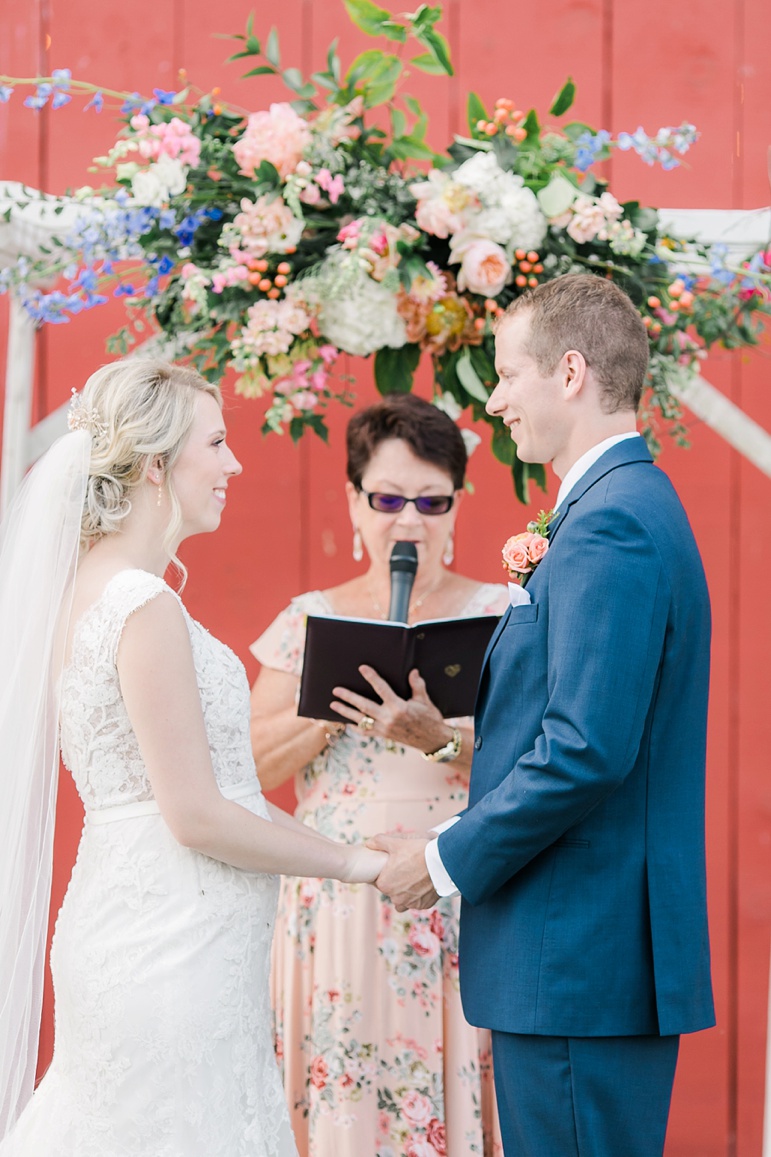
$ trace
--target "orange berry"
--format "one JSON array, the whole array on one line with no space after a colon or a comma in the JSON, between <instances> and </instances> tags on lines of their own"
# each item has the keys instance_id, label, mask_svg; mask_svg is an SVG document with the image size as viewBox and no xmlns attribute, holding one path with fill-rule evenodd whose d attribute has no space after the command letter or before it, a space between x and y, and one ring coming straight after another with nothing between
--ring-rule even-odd
<instances>
[{"instance_id":1,"label":"orange berry","mask_svg":"<svg viewBox=\"0 0 771 1157\"><path fill-rule=\"evenodd\" d=\"M287 283L287 278L282 274L277 274L274 279L274 284L282 289Z\"/></svg>"},{"instance_id":2,"label":"orange berry","mask_svg":"<svg viewBox=\"0 0 771 1157\"><path fill-rule=\"evenodd\" d=\"M643 319L643 323L646 329L650 329L653 324L653 319L649 316L645 316Z\"/></svg>"},{"instance_id":3,"label":"orange berry","mask_svg":"<svg viewBox=\"0 0 771 1157\"><path fill-rule=\"evenodd\" d=\"M282 275L288 275L291 271L291 265L287 262L280 262L277 267L278 273Z\"/></svg>"},{"instance_id":4,"label":"orange berry","mask_svg":"<svg viewBox=\"0 0 771 1157\"><path fill-rule=\"evenodd\" d=\"M538 262L539 258L539 254L532 250L527 253L527 260L532 263Z\"/></svg>"},{"instance_id":5,"label":"orange berry","mask_svg":"<svg viewBox=\"0 0 771 1157\"><path fill-rule=\"evenodd\" d=\"M524 273L528 273L532 271L532 266L531 262L526 260L519 261L519 266L520 270Z\"/></svg>"},{"instance_id":6,"label":"orange berry","mask_svg":"<svg viewBox=\"0 0 771 1157\"><path fill-rule=\"evenodd\" d=\"M525 129L520 126L516 126L512 135L516 141L521 142L526 139L527 133Z\"/></svg>"},{"instance_id":7,"label":"orange berry","mask_svg":"<svg viewBox=\"0 0 771 1157\"><path fill-rule=\"evenodd\" d=\"M518 128L514 125L510 124L506 127L505 132L510 138L514 138Z\"/></svg>"},{"instance_id":8,"label":"orange berry","mask_svg":"<svg viewBox=\"0 0 771 1157\"><path fill-rule=\"evenodd\" d=\"M495 123L499 125L504 122L508 119L508 111L504 108L499 108L495 111L493 119Z\"/></svg>"},{"instance_id":9,"label":"orange berry","mask_svg":"<svg viewBox=\"0 0 771 1157\"><path fill-rule=\"evenodd\" d=\"M485 300L485 306L486 310L490 312L494 312L498 308L497 303L494 299L489 298Z\"/></svg>"},{"instance_id":10,"label":"orange berry","mask_svg":"<svg viewBox=\"0 0 771 1157\"><path fill-rule=\"evenodd\" d=\"M527 284L527 278L522 274L518 274L515 279L515 284L519 287L524 288Z\"/></svg>"},{"instance_id":11,"label":"orange berry","mask_svg":"<svg viewBox=\"0 0 771 1157\"><path fill-rule=\"evenodd\" d=\"M212 90L212 95L215 96L219 96L221 92L221 90L219 86L215 86Z\"/></svg>"},{"instance_id":12,"label":"orange berry","mask_svg":"<svg viewBox=\"0 0 771 1157\"><path fill-rule=\"evenodd\" d=\"M660 323L656 322L651 326L651 335L655 337L660 335L662 327Z\"/></svg>"},{"instance_id":13,"label":"orange berry","mask_svg":"<svg viewBox=\"0 0 771 1157\"><path fill-rule=\"evenodd\" d=\"M509 110L513 109L514 105L513 101L507 98L498 98L495 103L496 108L501 109Z\"/></svg>"},{"instance_id":14,"label":"orange berry","mask_svg":"<svg viewBox=\"0 0 771 1157\"><path fill-rule=\"evenodd\" d=\"M254 268L259 271L263 273L267 272L269 265L268 261L263 258L254 261Z\"/></svg>"},{"instance_id":15,"label":"orange berry","mask_svg":"<svg viewBox=\"0 0 771 1157\"><path fill-rule=\"evenodd\" d=\"M267 291L267 298L274 300L280 297L280 290L274 287Z\"/></svg>"},{"instance_id":16,"label":"orange berry","mask_svg":"<svg viewBox=\"0 0 771 1157\"><path fill-rule=\"evenodd\" d=\"M294 254L296 251L296 246L288 246L286 250L287 255L288 254Z\"/></svg>"},{"instance_id":17,"label":"orange berry","mask_svg":"<svg viewBox=\"0 0 771 1157\"><path fill-rule=\"evenodd\" d=\"M520 110L516 109L512 109L512 120L519 121L523 119L525 114Z\"/></svg>"},{"instance_id":18,"label":"orange berry","mask_svg":"<svg viewBox=\"0 0 771 1157\"><path fill-rule=\"evenodd\" d=\"M496 134L498 130L498 126L493 122L488 122L485 126L484 131L489 137Z\"/></svg>"},{"instance_id":19,"label":"orange berry","mask_svg":"<svg viewBox=\"0 0 771 1157\"><path fill-rule=\"evenodd\" d=\"M187 70L184 68L180 68L178 71L178 76L180 80L184 80L187 76Z\"/></svg>"},{"instance_id":20,"label":"orange berry","mask_svg":"<svg viewBox=\"0 0 771 1157\"><path fill-rule=\"evenodd\" d=\"M262 278L258 284L258 288L262 291L267 293L273 286L271 281L267 278Z\"/></svg>"},{"instance_id":21,"label":"orange berry","mask_svg":"<svg viewBox=\"0 0 771 1157\"><path fill-rule=\"evenodd\" d=\"M474 328L477 330L483 330L487 324L486 319L481 317L474 318Z\"/></svg>"},{"instance_id":22,"label":"orange berry","mask_svg":"<svg viewBox=\"0 0 771 1157\"><path fill-rule=\"evenodd\" d=\"M677 300L673 300L675 301L671 301L669 307L672 312L678 312L681 307L681 303Z\"/></svg>"},{"instance_id":23,"label":"orange berry","mask_svg":"<svg viewBox=\"0 0 771 1157\"><path fill-rule=\"evenodd\" d=\"M218 104L214 104L213 109L213 115L217 116L221 115L222 111L222 107Z\"/></svg>"},{"instance_id":24,"label":"orange berry","mask_svg":"<svg viewBox=\"0 0 771 1157\"><path fill-rule=\"evenodd\" d=\"M656 309L661 306L661 302L659 298L655 296L650 296L647 300L648 306L652 309Z\"/></svg>"},{"instance_id":25,"label":"orange berry","mask_svg":"<svg viewBox=\"0 0 771 1157\"><path fill-rule=\"evenodd\" d=\"M544 268L543 264L538 263L533 266L533 273L539 274L543 272Z\"/></svg>"},{"instance_id":26,"label":"orange berry","mask_svg":"<svg viewBox=\"0 0 771 1157\"><path fill-rule=\"evenodd\" d=\"M690 308L693 302L694 298L694 294L687 290L681 293L680 299L680 303L683 308Z\"/></svg>"},{"instance_id":27,"label":"orange berry","mask_svg":"<svg viewBox=\"0 0 771 1157\"><path fill-rule=\"evenodd\" d=\"M514 255L518 262L526 259L526 251L520 248L521 249L516 249Z\"/></svg>"},{"instance_id":28,"label":"orange berry","mask_svg":"<svg viewBox=\"0 0 771 1157\"><path fill-rule=\"evenodd\" d=\"M483 119L479 119L476 124L476 129L481 132L485 131L487 123L487 121Z\"/></svg>"},{"instance_id":29,"label":"orange berry","mask_svg":"<svg viewBox=\"0 0 771 1157\"><path fill-rule=\"evenodd\" d=\"M249 273L248 278L249 282L253 285L259 285L262 278L260 273L254 271Z\"/></svg>"},{"instance_id":30,"label":"orange berry","mask_svg":"<svg viewBox=\"0 0 771 1157\"><path fill-rule=\"evenodd\" d=\"M527 281L528 286L532 288L536 287L539 283L537 277L531 276Z\"/></svg>"},{"instance_id":31,"label":"orange berry","mask_svg":"<svg viewBox=\"0 0 771 1157\"><path fill-rule=\"evenodd\" d=\"M503 308L499 306L496 310L496 317L500 318L504 313L505 312Z\"/></svg>"}]
</instances>

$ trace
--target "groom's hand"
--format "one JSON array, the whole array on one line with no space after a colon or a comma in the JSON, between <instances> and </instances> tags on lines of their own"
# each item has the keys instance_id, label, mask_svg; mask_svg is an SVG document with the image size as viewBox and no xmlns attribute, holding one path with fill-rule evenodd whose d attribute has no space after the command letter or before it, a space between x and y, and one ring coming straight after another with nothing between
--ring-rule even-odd
<instances>
[{"instance_id":1,"label":"groom's hand","mask_svg":"<svg viewBox=\"0 0 771 1157\"><path fill-rule=\"evenodd\" d=\"M391 899L398 911L429 908L435 904L439 897L435 890L426 865L425 850L428 840L422 837L405 838L400 836L378 835L367 841L368 847L389 853L387 864L376 880L377 887Z\"/></svg>"}]
</instances>

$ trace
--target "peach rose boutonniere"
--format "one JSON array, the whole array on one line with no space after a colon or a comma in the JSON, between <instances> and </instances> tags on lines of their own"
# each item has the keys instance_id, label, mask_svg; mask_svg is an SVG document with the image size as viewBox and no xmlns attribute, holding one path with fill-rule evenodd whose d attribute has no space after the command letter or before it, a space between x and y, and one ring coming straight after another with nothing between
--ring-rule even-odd
<instances>
[{"instance_id":1,"label":"peach rose boutonniere","mask_svg":"<svg viewBox=\"0 0 771 1157\"><path fill-rule=\"evenodd\" d=\"M558 512L553 510L547 511L542 510L534 521L528 523L527 530L508 539L502 550L503 567L514 581L522 583L526 576L530 575L545 556L549 548L548 540L550 523L557 517Z\"/></svg>"}]
</instances>

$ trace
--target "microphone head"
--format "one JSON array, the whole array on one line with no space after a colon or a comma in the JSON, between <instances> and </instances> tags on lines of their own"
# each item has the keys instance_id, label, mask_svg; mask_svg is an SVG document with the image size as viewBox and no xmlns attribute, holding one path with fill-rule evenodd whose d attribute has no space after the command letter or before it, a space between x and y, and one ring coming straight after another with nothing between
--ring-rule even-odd
<instances>
[{"instance_id":1,"label":"microphone head","mask_svg":"<svg viewBox=\"0 0 771 1157\"><path fill-rule=\"evenodd\" d=\"M416 546L414 542L401 541L394 544L390 558L390 572L404 572L415 575L417 570L418 562Z\"/></svg>"}]
</instances>

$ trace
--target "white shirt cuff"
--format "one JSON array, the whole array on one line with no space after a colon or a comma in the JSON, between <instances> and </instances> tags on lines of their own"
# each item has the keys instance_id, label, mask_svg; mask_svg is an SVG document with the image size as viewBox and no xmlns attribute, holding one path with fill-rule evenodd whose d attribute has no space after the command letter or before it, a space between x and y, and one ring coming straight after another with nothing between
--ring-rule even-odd
<instances>
[{"instance_id":1,"label":"white shirt cuff","mask_svg":"<svg viewBox=\"0 0 771 1157\"><path fill-rule=\"evenodd\" d=\"M438 848L438 839L433 839L426 846L424 854L427 868L435 890L440 897L446 897L458 894L459 890L447 871L442 861ZM454 825L461 817L455 816L448 820L434 826L431 830L440 834Z\"/></svg>"}]
</instances>

